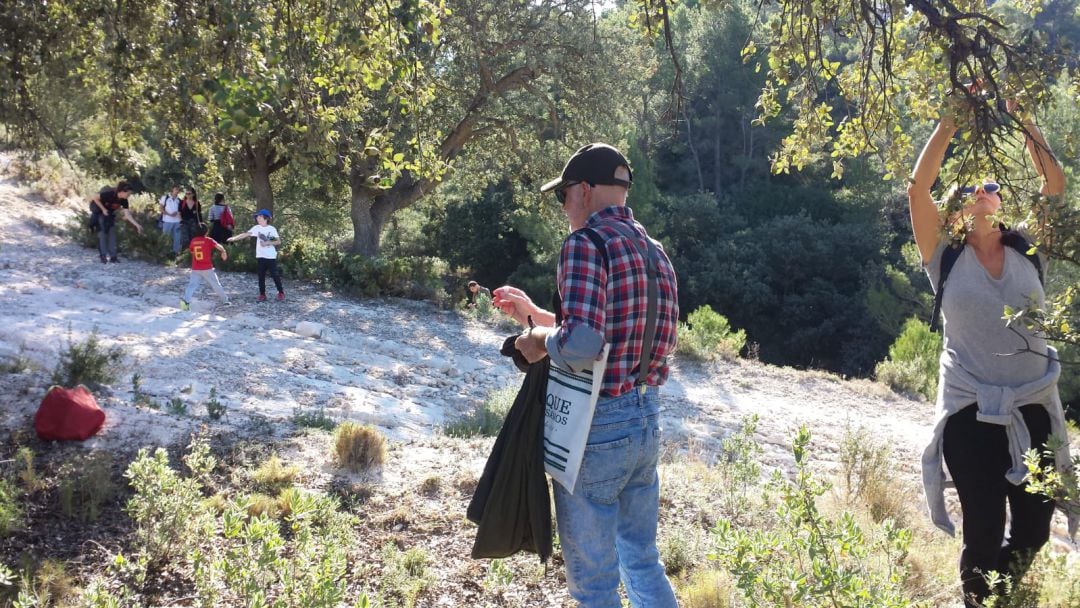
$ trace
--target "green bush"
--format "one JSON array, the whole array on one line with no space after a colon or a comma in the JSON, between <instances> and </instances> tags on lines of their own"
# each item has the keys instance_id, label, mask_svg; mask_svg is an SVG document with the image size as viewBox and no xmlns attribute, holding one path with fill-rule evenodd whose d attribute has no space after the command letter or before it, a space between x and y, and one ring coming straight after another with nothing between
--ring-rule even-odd
<instances>
[{"instance_id":1,"label":"green bush","mask_svg":"<svg viewBox=\"0 0 1080 608\"><path fill-rule=\"evenodd\" d=\"M476 437L494 437L498 435L506 415L515 400L517 389L512 387L506 387L492 392L485 398L484 402L463 417L450 423L445 427L444 431L448 436L461 438Z\"/></svg>"},{"instance_id":2,"label":"green bush","mask_svg":"<svg viewBox=\"0 0 1080 608\"><path fill-rule=\"evenodd\" d=\"M717 313L710 306L704 305L688 315L686 323L678 323L678 353L695 360L706 361L719 357L730 360L736 358L746 344L746 335L744 330L733 331L726 317Z\"/></svg>"},{"instance_id":3,"label":"green bush","mask_svg":"<svg viewBox=\"0 0 1080 608\"><path fill-rule=\"evenodd\" d=\"M90 455L78 456L61 466L58 473L61 511L67 516L84 521L96 521L101 514L104 506L116 496L117 488L112 476L112 457L106 452L97 452Z\"/></svg>"},{"instance_id":4,"label":"green bush","mask_svg":"<svg viewBox=\"0 0 1080 608\"><path fill-rule=\"evenodd\" d=\"M875 375L879 381L885 383L895 390L921 395L928 400L934 400L937 392L939 358L942 347L941 335L930 331L929 326L913 316L905 324L902 331L890 348L888 359L878 364L875 370Z\"/></svg>"},{"instance_id":5,"label":"green bush","mask_svg":"<svg viewBox=\"0 0 1080 608\"><path fill-rule=\"evenodd\" d=\"M124 350L118 346L106 348L101 344L95 328L84 342L73 342L69 333L67 347L60 352L59 360L52 376L52 383L69 388L82 384L89 386L108 385L117 379L119 366L125 355Z\"/></svg>"},{"instance_id":6,"label":"green bush","mask_svg":"<svg viewBox=\"0 0 1080 608\"><path fill-rule=\"evenodd\" d=\"M147 448L142 448L125 473L135 494L128 501L126 509L135 523L135 533L138 544L149 560L164 562L174 557L186 555L190 550L197 548L212 528L211 515L202 500L202 485L196 477L183 477L170 467L167 452L160 447L151 454Z\"/></svg>"},{"instance_id":7,"label":"green bush","mask_svg":"<svg viewBox=\"0 0 1080 608\"><path fill-rule=\"evenodd\" d=\"M384 565L380 596L399 598L401 605L407 608L415 607L420 596L435 584L434 576L428 571L428 563L430 559L422 548L412 548L402 552L394 544L388 543L383 547L382 554Z\"/></svg>"},{"instance_id":8,"label":"green bush","mask_svg":"<svg viewBox=\"0 0 1080 608\"><path fill-rule=\"evenodd\" d=\"M796 472L794 480L790 481L778 471L769 484L768 495L776 498L775 521L772 526L748 529L722 519L715 528L716 552L710 555L732 574L736 586L750 606L849 606L899 608L915 605L904 597L902 585L908 574L904 562L912 536L910 531L897 527L889 519L877 529L862 530L851 513L843 513L837 518L829 518L818 509L817 501L828 489L827 485L816 480L808 469L809 432L801 427L793 443Z\"/></svg>"},{"instance_id":9,"label":"green bush","mask_svg":"<svg viewBox=\"0 0 1080 608\"><path fill-rule=\"evenodd\" d=\"M91 190L93 186L85 172L63 159L54 151L39 157L21 157L13 159L10 165L10 171L17 181L27 184L31 189L39 192L46 201L52 204L59 204L70 198L77 197Z\"/></svg>"},{"instance_id":10,"label":"green bush","mask_svg":"<svg viewBox=\"0 0 1080 608\"><path fill-rule=\"evenodd\" d=\"M6 536L21 526L23 518L22 508L20 504L18 488L12 483L0 476L0 537Z\"/></svg>"}]
</instances>

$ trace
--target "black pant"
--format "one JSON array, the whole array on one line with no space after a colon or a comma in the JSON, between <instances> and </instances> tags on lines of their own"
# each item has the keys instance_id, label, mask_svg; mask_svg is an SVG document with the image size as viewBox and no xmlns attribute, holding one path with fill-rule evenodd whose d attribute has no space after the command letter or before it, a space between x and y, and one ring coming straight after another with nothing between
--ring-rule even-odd
<instances>
[{"instance_id":1,"label":"black pant","mask_svg":"<svg viewBox=\"0 0 1080 608\"><path fill-rule=\"evenodd\" d=\"M1019 583L1039 549L1048 541L1054 504L1044 496L1026 493L1027 484L1013 485L1003 476L1012 466L1005 426L981 422L976 419L977 406L973 404L952 415L946 423L943 441L943 456L956 486L963 515L963 544L960 560L960 573L966 607L981 606L991 591L984 577L991 570L1010 575L1015 583ZM1031 446L1041 451L1050 433L1050 417L1044 406L1030 403L1020 408L1031 439ZM1005 531L1007 501L1012 514L1007 537ZM1044 457L1044 466L1051 461Z\"/></svg>"},{"instance_id":2,"label":"black pant","mask_svg":"<svg viewBox=\"0 0 1080 608\"><path fill-rule=\"evenodd\" d=\"M265 295L266 273L269 271L279 294L283 292L283 288L281 278L281 272L277 265L277 259L257 258L257 269L259 292L261 295Z\"/></svg>"}]
</instances>

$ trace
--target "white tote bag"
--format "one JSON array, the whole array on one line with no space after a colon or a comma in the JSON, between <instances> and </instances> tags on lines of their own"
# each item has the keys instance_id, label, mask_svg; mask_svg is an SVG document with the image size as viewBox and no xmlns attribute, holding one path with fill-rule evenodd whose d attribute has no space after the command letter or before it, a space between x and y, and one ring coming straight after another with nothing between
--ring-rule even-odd
<instances>
[{"instance_id":1,"label":"white tote bag","mask_svg":"<svg viewBox=\"0 0 1080 608\"><path fill-rule=\"evenodd\" d=\"M594 363L591 371L574 372L551 363L546 392L546 409L544 427L544 451L545 471L572 494L575 486L587 441L606 366L610 345L605 345L600 357Z\"/></svg>"}]
</instances>

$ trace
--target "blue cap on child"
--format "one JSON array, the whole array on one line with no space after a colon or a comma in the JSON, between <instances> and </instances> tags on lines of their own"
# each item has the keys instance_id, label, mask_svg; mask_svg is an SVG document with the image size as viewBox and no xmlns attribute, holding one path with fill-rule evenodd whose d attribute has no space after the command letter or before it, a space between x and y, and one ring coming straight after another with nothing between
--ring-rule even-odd
<instances>
[{"instance_id":1,"label":"blue cap on child","mask_svg":"<svg viewBox=\"0 0 1080 608\"><path fill-rule=\"evenodd\" d=\"M261 209L254 214L254 217L264 216L268 218L272 217L272 215L270 211L264 208L265 209Z\"/></svg>"}]
</instances>

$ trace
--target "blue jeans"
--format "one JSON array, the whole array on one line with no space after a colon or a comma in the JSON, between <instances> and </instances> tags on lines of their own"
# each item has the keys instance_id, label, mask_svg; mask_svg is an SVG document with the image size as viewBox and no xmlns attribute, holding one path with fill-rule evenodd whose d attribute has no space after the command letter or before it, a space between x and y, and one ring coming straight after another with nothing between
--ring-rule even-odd
<instances>
[{"instance_id":1,"label":"blue jeans","mask_svg":"<svg viewBox=\"0 0 1080 608\"><path fill-rule=\"evenodd\" d=\"M615 398L597 402L584 457L573 495L558 483L553 484L559 537L565 562L570 594L585 608L621 608L618 586L621 577L632 606L646 608L676 608L677 602L660 560L656 542L659 501L659 479L657 473L660 439L658 389L650 386L644 393L637 389Z\"/></svg>"},{"instance_id":2,"label":"blue jeans","mask_svg":"<svg viewBox=\"0 0 1080 608\"><path fill-rule=\"evenodd\" d=\"M172 239L172 250L173 254L179 254L181 246L180 222L162 222L162 230L163 234L170 235Z\"/></svg>"},{"instance_id":3,"label":"blue jeans","mask_svg":"<svg viewBox=\"0 0 1080 608\"><path fill-rule=\"evenodd\" d=\"M201 282L205 280L213 289L222 302L228 302L229 300L213 268L206 270L191 270L189 282L184 294L183 299L186 303L191 303L195 294L201 286Z\"/></svg>"},{"instance_id":4,"label":"blue jeans","mask_svg":"<svg viewBox=\"0 0 1080 608\"><path fill-rule=\"evenodd\" d=\"M97 216L98 220L98 229L99 251L100 256L111 260L116 259L118 250L117 243L117 230L115 218L116 211L112 211L112 215L107 215L101 214Z\"/></svg>"}]
</instances>

